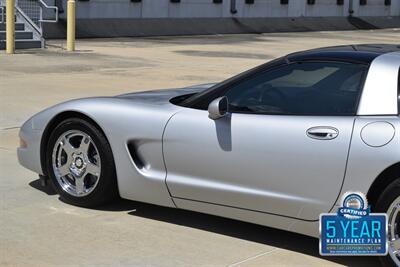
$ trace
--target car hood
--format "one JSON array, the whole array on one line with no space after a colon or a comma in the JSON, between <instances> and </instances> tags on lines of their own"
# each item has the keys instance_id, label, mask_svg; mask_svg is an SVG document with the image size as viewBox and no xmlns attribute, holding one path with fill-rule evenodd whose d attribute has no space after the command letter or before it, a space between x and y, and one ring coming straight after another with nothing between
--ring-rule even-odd
<instances>
[{"instance_id":1,"label":"car hood","mask_svg":"<svg viewBox=\"0 0 400 267\"><path fill-rule=\"evenodd\" d=\"M75 99L58 104L48 108L32 116L24 125L28 125L35 130L44 130L49 121L60 113L65 112L79 112L91 118L96 122L96 116L103 116L98 115L100 110L107 110L111 113L111 109L136 109L134 111L150 109L154 112L160 112L168 115L168 112L173 112L176 106L171 104L169 100L174 97L182 95L195 93L203 91L214 85L215 84L204 84L178 89L169 89L132 93L120 95L112 97L94 97Z\"/></svg>"},{"instance_id":2,"label":"car hood","mask_svg":"<svg viewBox=\"0 0 400 267\"><path fill-rule=\"evenodd\" d=\"M173 89L168 89L156 90L141 92L131 93L115 96L115 98L129 99L135 102L148 103L157 105L169 102L170 99L181 95L196 93L201 92L216 84L204 84L187 87L183 88Z\"/></svg>"}]
</instances>

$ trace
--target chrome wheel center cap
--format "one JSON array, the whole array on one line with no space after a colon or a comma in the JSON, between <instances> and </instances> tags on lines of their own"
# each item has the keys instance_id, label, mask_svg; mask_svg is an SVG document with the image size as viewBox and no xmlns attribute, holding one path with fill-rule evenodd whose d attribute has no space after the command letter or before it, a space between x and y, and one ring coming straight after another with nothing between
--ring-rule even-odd
<instances>
[{"instance_id":1,"label":"chrome wheel center cap","mask_svg":"<svg viewBox=\"0 0 400 267\"><path fill-rule=\"evenodd\" d=\"M83 167L83 160L81 158L77 158L75 161L75 166L80 169L81 168Z\"/></svg>"},{"instance_id":2,"label":"chrome wheel center cap","mask_svg":"<svg viewBox=\"0 0 400 267\"><path fill-rule=\"evenodd\" d=\"M79 177L83 176L84 173L85 175L86 169L86 162L82 154L74 154L73 157L72 162L70 166L70 170L74 176Z\"/></svg>"}]
</instances>

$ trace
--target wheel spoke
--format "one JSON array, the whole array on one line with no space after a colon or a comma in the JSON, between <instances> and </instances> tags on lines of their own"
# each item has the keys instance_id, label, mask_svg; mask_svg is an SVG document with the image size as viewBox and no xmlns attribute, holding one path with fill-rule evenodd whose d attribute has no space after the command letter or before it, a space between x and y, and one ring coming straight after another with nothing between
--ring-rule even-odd
<instances>
[{"instance_id":1,"label":"wheel spoke","mask_svg":"<svg viewBox=\"0 0 400 267\"><path fill-rule=\"evenodd\" d=\"M91 141L89 137L83 136L81 142L79 146L79 150L86 155L88 154L88 152Z\"/></svg>"},{"instance_id":2,"label":"wheel spoke","mask_svg":"<svg viewBox=\"0 0 400 267\"><path fill-rule=\"evenodd\" d=\"M100 167L94 164L89 162L86 167L86 172L96 176L99 176L100 174Z\"/></svg>"},{"instance_id":3,"label":"wheel spoke","mask_svg":"<svg viewBox=\"0 0 400 267\"><path fill-rule=\"evenodd\" d=\"M395 239L390 241L391 245L397 252L398 253L400 249L400 239Z\"/></svg>"},{"instance_id":4,"label":"wheel spoke","mask_svg":"<svg viewBox=\"0 0 400 267\"><path fill-rule=\"evenodd\" d=\"M65 151L68 156L69 158L76 149L70 144L69 139L65 138L64 138L61 143L61 148Z\"/></svg>"},{"instance_id":5,"label":"wheel spoke","mask_svg":"<svg viewBox=\"0 0 400 267\"><path fill-rule=\"evenodd\" d=\"M84 177L80 177L82 178L75 178L75 184L76 192L78 195L84 193L85 186L84 183Z\"/></svg>"},{"instance_id":6,"label":"wheel spoke","mask_svg":"<svg viewBox=\"0 0 400 267\"><path fill-rule=\"evenodd\" d=\"M63 165L59 167L58 166L58 171L60 176L65 176L69 174L70 173L69 164L67 163Z\"/></svg>"}]
</instances>

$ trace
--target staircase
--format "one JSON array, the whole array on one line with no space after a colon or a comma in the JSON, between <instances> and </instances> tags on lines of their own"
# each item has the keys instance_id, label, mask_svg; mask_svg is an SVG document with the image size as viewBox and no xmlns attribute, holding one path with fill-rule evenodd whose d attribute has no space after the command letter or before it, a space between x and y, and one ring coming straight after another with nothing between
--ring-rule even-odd
<instances>
[{"instance_id":1,"label":"staircase","mask_svg":"<svg viewBox=\"0 0 400 267\"><path fill-rule=\"evenodd\" d=\"M54 6L49 6L42 0L16 0L15 17L15 49L43 48L45 41L42 36L42 23L58 22L58 9ZM0 50L4 50L6 47L6 13L5 0L0 0ZM54 19L43 19L44 8L48 12L50 10L54 12Z\"/></svg>"},{"instance_id":2,"label":"staircase","mask_svg":"<svg viewBox=\"0 0 400 267\"><path fill-rule=\"evenodd\" d=\"M15 17L16 24L15 22L15 49L42 48L42 41L40 35L36 34L33 30L26 26L24 22L18 19L18 16ZM0 50L4 50L6 47L6 26L5 7L4 9L4 14L0 14Z\"/></svg>"}]
</instances>

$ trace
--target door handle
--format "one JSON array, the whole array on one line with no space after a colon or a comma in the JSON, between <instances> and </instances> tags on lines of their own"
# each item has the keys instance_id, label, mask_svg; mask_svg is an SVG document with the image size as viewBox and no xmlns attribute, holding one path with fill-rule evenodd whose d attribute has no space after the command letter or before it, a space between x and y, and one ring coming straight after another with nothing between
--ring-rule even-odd
<instances>
[{"instance_id":1,"label":"door handle","mask_svg":"<svg viewBox=\"0 0 400 267\"><path fill-rule=\"evenodd\" d=\"M337 129L333 127L326 127L320 126L318 127L313 127L307 130L307 136L313 139L322 140L332 140L338 137L339 133L338 129Z\"/></svg>"}]
</instances>

